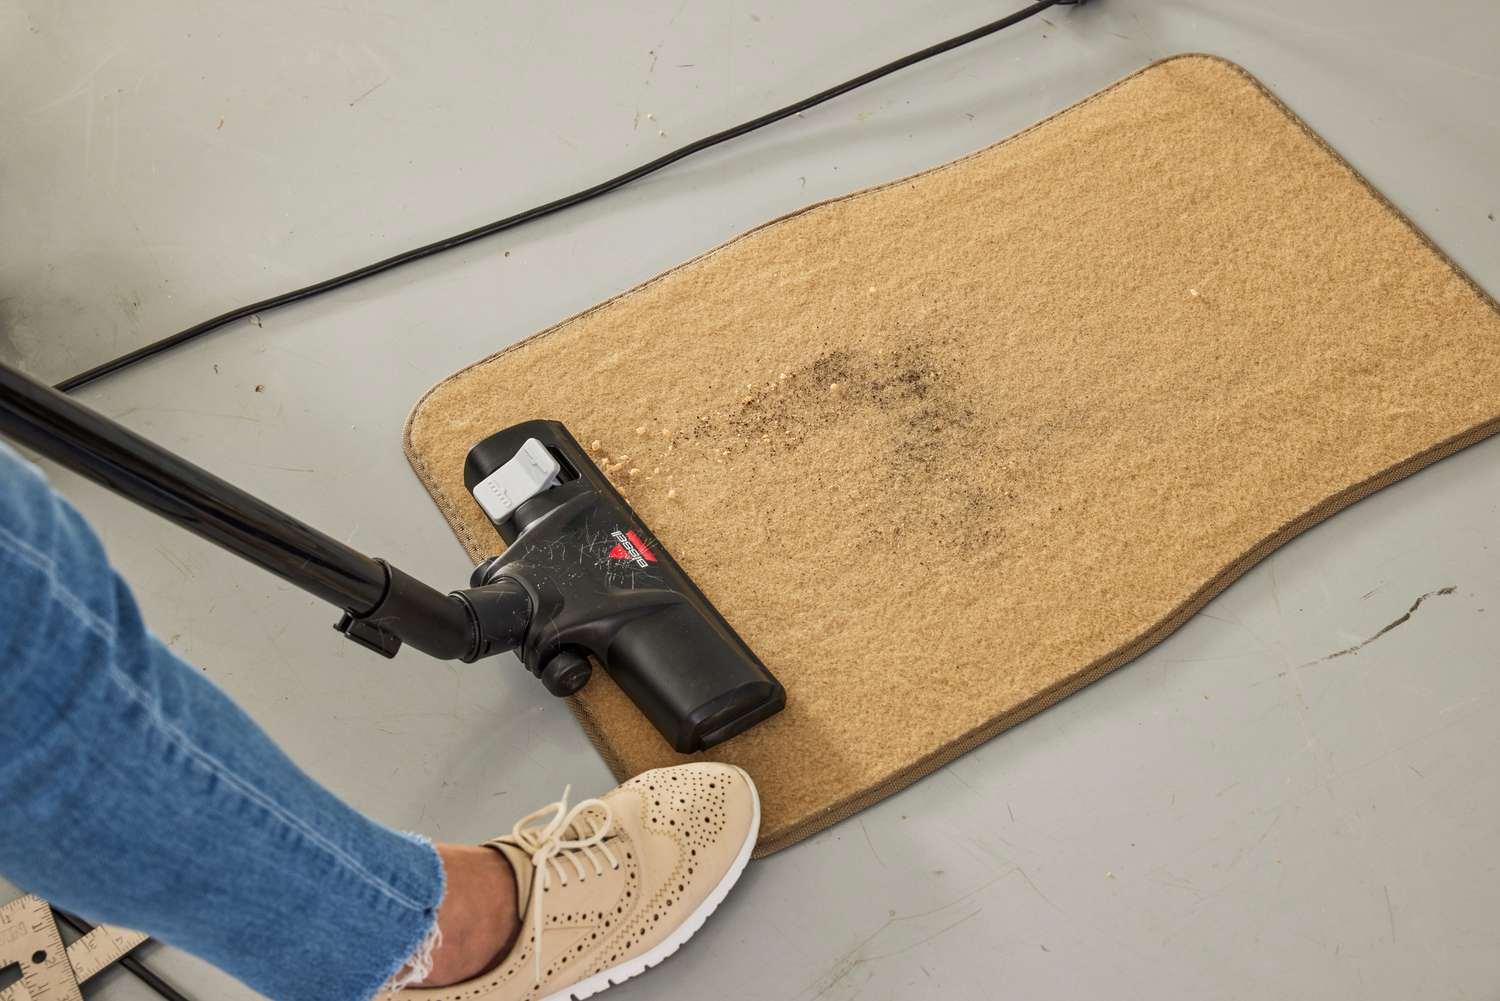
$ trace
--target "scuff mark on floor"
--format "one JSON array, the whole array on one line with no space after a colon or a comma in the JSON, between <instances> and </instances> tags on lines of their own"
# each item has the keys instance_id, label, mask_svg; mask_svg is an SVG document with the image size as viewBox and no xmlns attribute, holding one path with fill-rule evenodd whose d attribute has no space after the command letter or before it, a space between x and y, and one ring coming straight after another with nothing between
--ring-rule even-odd
<instances>
[{"instance_id":1,"label":"scuff mark on floor","mask_svg":"<svg viewBox=\"0 0 1500 1001\"><path fill-rule=\"evenodd\" d=\"M1306 667L1355 653L1384 636L1396 628L1406 623L1424 602L1433 597L1453 594L1456 590L1456 586L1448 586L1422 594L1416 599L1405 613L1379 630L1369 638L1355 645L1332 653L1302 666Z\"/></svg>"},{"instance_id":2,"label":"scuff mark on floor","mask_svg":"<svg viewBox=\"0 0 1500 1001\"><path fill-rule=\"evenodd\" d=\"M865 948L883 932L897 922L908 919L899 917L888 919L882 926L839 959L815 988L817 992L810 1001L820 1001L841 984L859 967L893 957L927 944L948 933L981 913L983 908L977 907L961 917L918 940L886 952L870 955L864 955ZM855 989L856 997L860 990Z\"/></svg>"},{"instance_id":3,"label":"scuff mark on floor","mask_svg":"<svg viewBox=\"0 0 1500 1001\"><path fill-rule=\"evenodd\" d=\"M386 78L363 92L352 100L348 102L348 107L352 108L364 100L389 82L390 78Z\"/></svg>"},{"instance_id":4,"label":"scuff mark on floor","mask_svg":"<svg viewBox=\"0 0 1500 1001\"><path fill-rule=\"evenodd\" d=\"M863 833L870 851L882 868L886 867L884 862L874 845L863 818L860 818L859 825Z\"/></svg>"}]
</instances>

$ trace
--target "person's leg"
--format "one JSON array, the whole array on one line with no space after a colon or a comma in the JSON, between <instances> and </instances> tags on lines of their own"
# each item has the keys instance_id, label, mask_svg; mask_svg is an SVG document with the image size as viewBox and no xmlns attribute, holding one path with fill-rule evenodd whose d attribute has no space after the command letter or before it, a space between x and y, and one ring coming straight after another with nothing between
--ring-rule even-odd
<instances>
[{"instance_id":1,"label":"person's leg","mask_svg":"<svg viewBox=\"0 0 1500 1001\"><path fill-rule=\"evenodd\" d=\"M200 956L272 998L315 1001L369 998L424 946L437 917L449 942L436 956L431 982L463 979L493 961L515 929L515 887L509 866L490 849L440 846L387 829L352 810L297 769L229 698L147 632L132 597L81 516L49 488L39 472L0 444L0 684L5 710L0 725L0 798L7 822L0 826L0 873L27 890L96 920L134 927ZM445 899L445 867L452 887Z\"/></svg>"}]
</instances>

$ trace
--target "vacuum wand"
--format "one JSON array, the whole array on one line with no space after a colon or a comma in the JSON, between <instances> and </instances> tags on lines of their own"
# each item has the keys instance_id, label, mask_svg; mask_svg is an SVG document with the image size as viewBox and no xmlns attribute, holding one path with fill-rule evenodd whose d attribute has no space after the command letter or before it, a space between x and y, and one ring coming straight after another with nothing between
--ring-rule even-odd
<instances>
[{"instance_id":1,"label":"vacuum wand","mask_svg":"<svg viewBox=\"0 0 1500 1001\"><path fill-rule=\"evenodd\" d=\"M405 643L439 659L474 660L513 649L555 695L573 695L590 679L593 658L602 664L676 750L689 754L729 738L781 710L784 689L717 612L559 423L533 420L491 436L471 449L464 470L469 487L510 548L476 569L470 587L444 594L383 560L367 556L9 366L0 365L0 432L345 611L336 627L348 638L389 658Z\"/></svg>"},{"instance_id":2,"label":"vacuum wand","mask_svg":"<svg viewBox=\"0 0 1500 1001\"><path fill-rule=\"evenodd\" d=\"M369 557L7 365L0 365L0 433L346 611L338 626L349 638L391 657L404 641L436 658L470 660L519 646L530 616L529 600L521 589L506 584L472 597L466 592L444 595L382 560Z\"/></svg>"}]
</instances>

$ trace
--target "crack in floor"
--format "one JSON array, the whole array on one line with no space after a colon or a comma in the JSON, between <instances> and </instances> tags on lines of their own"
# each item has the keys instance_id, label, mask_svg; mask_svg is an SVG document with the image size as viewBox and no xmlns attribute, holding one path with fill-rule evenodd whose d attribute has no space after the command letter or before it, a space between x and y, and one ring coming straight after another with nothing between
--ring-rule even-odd
<instances>
[{"instance_id":1,"label":"crack in floor","mask_svg":"<svg viewBox=\"0 0 1500 1001\"><path fill-rule=\"evenodd\" d=\"M1449 595L1455 592L1456 586L1448 586L1422 594L1416 599L1405 613L1362 642L1322 657L1303 666L1310 666L1355 653L1407 622L1423 603L1432 597Z\"/></svg>"}]
</instances>

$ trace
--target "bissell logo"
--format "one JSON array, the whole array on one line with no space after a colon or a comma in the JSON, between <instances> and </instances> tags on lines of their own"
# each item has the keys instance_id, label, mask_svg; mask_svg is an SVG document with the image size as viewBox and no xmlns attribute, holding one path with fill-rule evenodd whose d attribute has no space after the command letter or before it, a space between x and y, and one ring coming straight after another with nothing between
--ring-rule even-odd
<instances>
[{"instance_id":1,"label":"bissell logo","mask_svg":"<svg viewBox=\"0 0 1500 1001\"><path fill-rule=\"evenodd\" d=\"M649 569L649 564L657 561L657 557L642 541L634 531L623 532L616 530L611 534L618 542L608 554L610 559L632 561L641 569Z\"/></svg>"}]
</instances>

